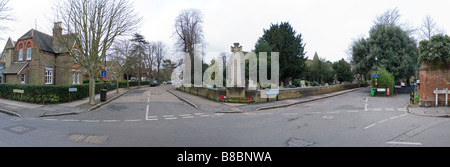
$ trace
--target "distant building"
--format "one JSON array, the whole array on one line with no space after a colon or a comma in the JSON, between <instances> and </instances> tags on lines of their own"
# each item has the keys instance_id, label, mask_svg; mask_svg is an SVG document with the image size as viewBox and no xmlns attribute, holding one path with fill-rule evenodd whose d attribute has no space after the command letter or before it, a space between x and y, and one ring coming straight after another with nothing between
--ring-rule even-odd
<instances>
[{"instance_id":1,"label":"distant building","mask_svg":"<svg viewBox=\"0 0 450 167\"><path fill-rule=\"evenodd\" d=\"M54 23L53 35L49 35L36 30L32 29L26 33L16 41L9 38L0 57L0 83L24 84L47 85L64 85L81 84L84 79L82 67L76 63L72 57L63 51L58 39L68 37L68 35L63 35L62 32L61 22ZM76 47L75 42L73 47Z\"/></svg>"}]
</instances>

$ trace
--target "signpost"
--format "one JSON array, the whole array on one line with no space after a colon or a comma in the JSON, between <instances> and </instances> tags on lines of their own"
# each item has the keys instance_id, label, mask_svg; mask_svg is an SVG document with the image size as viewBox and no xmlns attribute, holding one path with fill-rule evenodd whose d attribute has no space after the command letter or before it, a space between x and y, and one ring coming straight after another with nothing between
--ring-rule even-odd
<instances>
[{"instance_id":1,"label":"signpost","mask_svg":"<svg viewBox=\"0 0 450 167\"><path fill-rule=\"evenodd\" d=\"M70 101L70 93L73 92L77 92L78 91L77 88L69 88L69 103Z\"/></svg>"},{"instance_id":2,"label":"signpost","mask_svg":"<svg viewBox=\"0 0 450 167\"><path fill-rule=\"evenodd\" d=\"M447 89L441 90L436 89L434 92L436 95L436 100L435 104L436 102L436 107L438 107L438 96L439 94L443 94L447 95L444 97L446 97L445 100L445 105L448 106L448 94L450 93L448 89L449 88L445 88Z\"/></svg>"},{"instance_id":3,"label":"signpost","mask_svg":"<svg viewBox=\"0 0 450 167\"><path fill-rule=\"evenodd\" d=\"M24 94L24 90L17 89L13 89L13 93L18 94L20 94L20 102L22 99L22 95ZM15 98L15 95L14 96Z\"/></svg>"},{"instance_id":4,"label":"signpost","mask_svg":"<svg viewBox=\"0 0 450 167\"><path fill-rule=\"evenodd\" d=\"M102 70L101 73L101 77L107 77L107 71L106 70Z\"/></svg>"}]
</instances>

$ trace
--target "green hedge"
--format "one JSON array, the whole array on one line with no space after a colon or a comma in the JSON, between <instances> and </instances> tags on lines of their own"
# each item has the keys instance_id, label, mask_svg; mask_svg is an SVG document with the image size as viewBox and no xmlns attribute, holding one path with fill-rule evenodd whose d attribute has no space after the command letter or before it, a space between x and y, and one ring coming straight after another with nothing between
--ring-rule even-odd
<instances>
[{"instance_id":1,"label":"green hedge","mask_svg":"<svg viewBox=\"0 0 450 167\"><path fill-rule=\"evenodd\" d=\"M395 81L393 74L388 72L388 71L384 69L380 69L378 75L379 73L378 84L378 88L390 88L391 92L393 92L395 84L394 79ZM374 71L371 75L372 75L371 84L372 88L374 88L376 87L375 82L375 78L373 78L375 73ZM386 92L378 92L377 96L378 95L386 95ZM391 94L392 96L392 93Z\"/></svg>"},{"instance_id":2,"label":"green hedge","mask_svg":"<svg viewBox=\"0 0 450 167\"><path fill-rule=\"evenodd\" d=\"M0 98L2 98L26 102L45 104L54 103L63 103L71 101L78 100L89 97L89 84L75 85L64 85L60 86L46 85L34 85L12 84L0 84ZM95 93L99 94L106 84L101 82L96 84ZM107 82L106 87L108 91L116 89L116 82ZM119 82L119 88L127 88L127 83L125 82ZM24 90L24 94L13 93L14 89ZM69 88L76 88L79 90L76 92L71 92L69 100ZM138 82L130 82L130 87L138 86ZM149 82L141 82L141 86L149 85Z\"/></svg>"}]
</instances>

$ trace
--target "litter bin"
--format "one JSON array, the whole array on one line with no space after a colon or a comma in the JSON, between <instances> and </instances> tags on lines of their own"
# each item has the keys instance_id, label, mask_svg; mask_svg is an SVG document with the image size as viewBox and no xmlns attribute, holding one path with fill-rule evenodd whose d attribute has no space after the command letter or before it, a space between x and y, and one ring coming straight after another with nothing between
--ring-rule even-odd
<instances>
[{"instance_id":1,"label":"litter bin","mask_svg":"<svg viewBox=\"0 0 450 167\"><path fill-rule=\"evenodd\" d=\"M375 94L375 89L372 88L371 91L371 96L374 96Z\"/></svg>"},{"instance_id":2,"label":"litter bin","mask_svg":"<svg viewBox=\"0 0 450 167\"><path fill-rule=\"evenodd\" d=\"M100 98L101 102L105 102L107 98L107 89L101 89L101 91Z\"/></svg>"}]
</instances>

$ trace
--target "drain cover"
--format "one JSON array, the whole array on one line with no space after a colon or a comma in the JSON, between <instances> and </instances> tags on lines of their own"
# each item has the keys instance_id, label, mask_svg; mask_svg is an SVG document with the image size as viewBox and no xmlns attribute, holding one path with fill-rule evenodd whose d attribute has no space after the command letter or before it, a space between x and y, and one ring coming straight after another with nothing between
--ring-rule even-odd
<instances>
[{"instance_id":1,"label":"drain cover","mask_svg":"<svg viewBox=\"0 0 450 167\"><path fill-rule=\"evenodd\" d=\"M18 126L15 126L4 128L3 129L16 134L21 135L32 131L36 129L36 128L20 125L16 125Z\"/></svg>"},{"instance_id":2,"label":"drain cover","mask_svg":"<svg viewBox=\"0 0 450 167\"><path fill-rule=\"evenodd\" d=\"M315 144L314 142L310 142L302 139L294 138L290 138L287 143L287 146L290 147L306 147L311 146Z\"/></svg>"},{"instance_id":3,"label":"drain cover","mask_svg":"<svg viewBox=\"0 0 450 167\"><path fill-rule=\"evenodd\" d=\"M71 134L70 136L66 138L67 141L83 143L98 144L103 144L107 141L108 137L109 136L101 135L94 135L76 134Z\"/></svg>"}]
</instances>

